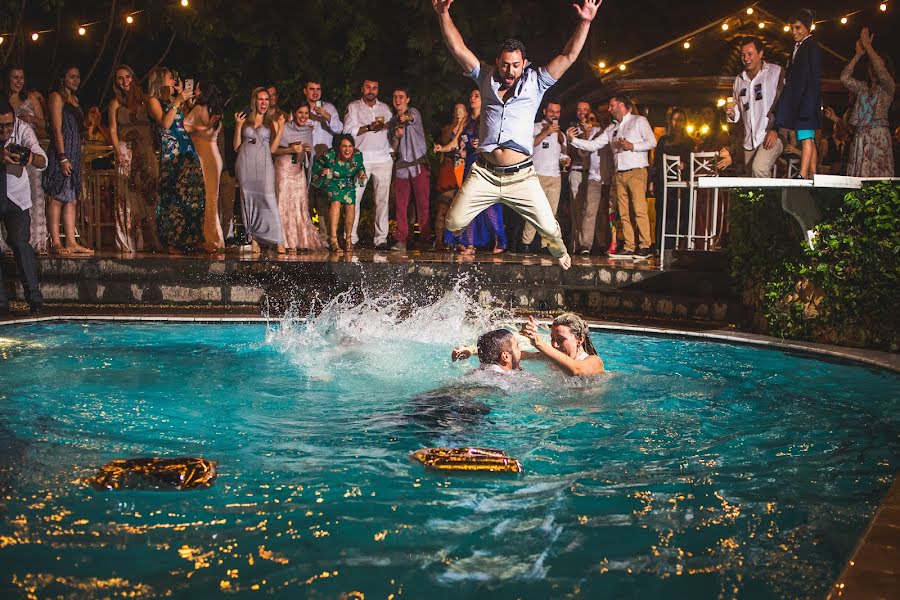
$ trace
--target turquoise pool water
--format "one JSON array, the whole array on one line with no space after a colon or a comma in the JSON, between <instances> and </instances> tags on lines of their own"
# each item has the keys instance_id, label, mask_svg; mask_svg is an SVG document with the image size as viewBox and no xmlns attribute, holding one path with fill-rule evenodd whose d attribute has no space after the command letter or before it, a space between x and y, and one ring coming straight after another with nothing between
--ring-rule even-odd
<instances>
[{"instance_id":1,"label":"turquoise pool water","mask_svg":"<svg viewBox=\"0 0 900 600\"><path fill-rule=\"evenodd\" d=\"M381 302L329 311L308 324L243 325L67 323L0 328L0 596L89 597L133 593L138 597L213 597L222 592L317 598L720 598L821 598L840 570L898 469L900 380L893 374L750 347L597 332L592 337L612 376L576 384L537 364L525 366L541 380L504 379L498 388L426 394L441 386L460 386L473 364L451 364L447 357L454 341L470 341L488 319L449 299L411 314ZM188 455L218 460L221 474L212 489L189 492L98 492L77 482L113 458ZM429 472L407 458L412 450L433 445L479 445L504 449L523 462L521 476L462 476ZM488 415L456 415L439 407L442 398L459 397L491 407Z\"/></svg>"}]
</instances>

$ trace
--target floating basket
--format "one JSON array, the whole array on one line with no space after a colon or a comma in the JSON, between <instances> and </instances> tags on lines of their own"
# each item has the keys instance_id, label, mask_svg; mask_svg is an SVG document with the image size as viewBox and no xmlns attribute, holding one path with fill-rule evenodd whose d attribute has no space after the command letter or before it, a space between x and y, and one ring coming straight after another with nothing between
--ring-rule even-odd
<instances>
[{"instance_id":1,"label":"floating basket","mask_svg":"<svg viewBox=\"0 0 900 600\"><path fill-rule=\"evenodd\" d=\"M440 470L457 471L509 473L522 473L523 469L519 460L512 458L506 453L500 450L463 447L465 448L427 448L418 450L412 453L413 458L423 463L426 467Z\"/></svg>"},{"instance_id":2,"label":"floating basket","mask_svg":"<svg viewBox=\"0 0 900 600\"><path fill-rule=\"evenodd\" d=\"M179 491L210 488L217 477L217 462L208 460L188 457L167 459L153 458L142 458L112 461L103 466L94 477L84 478L83 482L92 486L98 490L146 490Z\"/></svg>"}]
</instances>

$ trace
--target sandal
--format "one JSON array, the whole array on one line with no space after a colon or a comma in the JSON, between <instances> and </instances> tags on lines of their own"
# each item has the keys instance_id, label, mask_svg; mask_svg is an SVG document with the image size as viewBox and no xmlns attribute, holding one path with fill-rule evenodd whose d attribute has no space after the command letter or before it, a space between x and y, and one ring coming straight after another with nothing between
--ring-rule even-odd
<instances>
[{"instance_id":1,"label":"sandal","mask_svg":"<svg viewBox=\"0 0 900 600\"><path fill-rule=\"evenodd\" d=\"M329 240L329 248L332 253L337 254L344 254L340 246L336 237L330 237Z\"/></svg>"}]
</instances>

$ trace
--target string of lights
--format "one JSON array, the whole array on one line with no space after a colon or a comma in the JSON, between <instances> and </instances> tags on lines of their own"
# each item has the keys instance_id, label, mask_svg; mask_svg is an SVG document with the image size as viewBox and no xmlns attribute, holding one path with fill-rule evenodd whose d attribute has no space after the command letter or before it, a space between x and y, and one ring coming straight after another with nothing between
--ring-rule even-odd
<instances>
[{"instance_id":1,"label":"string of lights","mask_svg":"<svg viewBox=\"0 0 900 600\"><path fill-rule=\"evenodd\" d=\"M747 23L748 19L756 21L756 27L760 30L781 25L784 32L789 33L791 28L790 24L777 23L770 13L761 9L757 9L755 5L741 10L717 23L720 29L724 32ZM628 65L645 56L673 44L680 44L684 51L689 51L692 47L692 39L697 35L714 27L716 22L680 37L652 50L633 58L615 63L603 58L596 63L601 76L615 71L624 72L628 69ZM814 30L826 24L835 23L842 27L852 23L854 18L862 13L864 9L855 9L827 18L817 18L810 29ZM886 13L891 7L890 2L886 1L876 4L876 13Z\"/></svg>"},{"instance_id":2,"label":"string of lights","mask_svg":"<svg viewBox=\"0 0 900 600\"><path fill-rule=\"evenodd\" d=\"M79 37L87 37L90 28L96 25L107 23L106 19L92 21L78 24L75 31ZM39 42L44 35L54 33L60 33L57 29L49 28L51 29L43 29L25 30L31 32L26 34L33 42ZM123 23L128 26L134 25L137 21L138 16L145 11L142 9L123 13L122 18ZM190 0L178 0L177 4L184 9L190 7ZM5 33L0 33L0 46L4 43L5 39L15 34L7 32Z\"/></svg>"}]
</instances>

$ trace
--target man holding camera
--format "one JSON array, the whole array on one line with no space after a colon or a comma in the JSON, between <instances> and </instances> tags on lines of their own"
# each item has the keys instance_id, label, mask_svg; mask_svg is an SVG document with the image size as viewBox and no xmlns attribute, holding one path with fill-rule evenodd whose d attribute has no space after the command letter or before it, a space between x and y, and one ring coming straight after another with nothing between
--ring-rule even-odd
<instances>
[{"instance_id":1,"label":"man holding camera","mask_svg":"<svg viewBox=\"0 0 900 600\"><path fill-rule=\"evenodd\" d=\"M534 139L533 156L534 168L541 186L548 199L553 215L556 217L561 193L561 163L565 160L567 164L569 160L565 153L566 149L566 140L565 133L560 129L559 120L561 112L561 105L558 101L550 100L543 110L544 118L541 122L534 124ZM526 222L523 228L521 242L523 249L527 249L532 243L536 234L536 228L530 222ZM548 253L546 241L542 237L541 250Z\"/></svg>"},{"instance_id":2,"label":"man holding camera","mask_svg":"<svg viewBox=\"0 0 900 600\"><path fill-rule=\"evenodd\" d=\"M15 117L14 110L4 95L0 100L0 173L0 220L6 228L8 245L12 249L17 266L21 274L24 293L32 314L40 312L43 300L39 287L35 254L30 244L30 209L32 205L30 183L25 167L30 165L41 171L47 166L47 158L31 128ZM0 313L9 313L9 303L3 278L0 271Z\"/></svg>"}]
</instances>

